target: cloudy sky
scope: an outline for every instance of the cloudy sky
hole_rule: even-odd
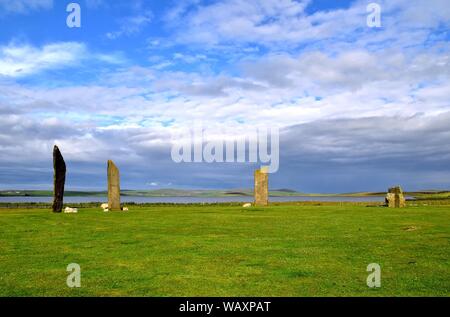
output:
[[[306,192],[340,192],[383,190],[398,183],[408,190],[450,188],[450,7],[447,0],[343,1],[301,0],[186,0],[147,1],[131,0],[78,0],[81,10],[81,28],[68,28],[66,21],[68,0],[0,0],[0,189],[50,189],[52,185],[52,150],[54,143],[59,145],[68,166],[67,185],[68,189],[104,189],[106,185],[106,160],[113,159],[121,170],[122,188],[134,189],[179,188],[251,188],[253,170],[260,164],[248,163],[174,163],[170,155],[174,133],[200,123],[211,131],[220,131],[225,139],[230,131],[242,135],[257,128],[275,127],[280,129],[280,168],[269,177],[271,188],[290,188]],[[381,28],[372,28],[367,25],[367,4],[377,2],[381,8]]]

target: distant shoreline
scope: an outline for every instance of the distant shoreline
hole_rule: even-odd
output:
[[[212,198],[235,197],[253,197],[253,190],[249,189],[212,190],[190,190],[168,189],[159,189],[157,190],[122,190],[120,195],[125,197],[129,196],[138,197],[173,197]],[[320,193],[303,193],[288,189],[277,189],[269,192],[269,197],[381,197],[387,194],[384,192],[365,192],[343,193],[322,194]],[[1,190],[0,197],[52,197],[53,193],[51,190]],[[425,191],[405,192],[405,195],[417,198],[450,198],[450,191],[434,190],[427,190]],[[107,197],[107,191],[65,191],[65,197]]]
[[[248,189],[236,190],[187,190],[163,189],[161,190],[125,190],[121,191],[121,196],[155,197],[253,197],[253,190]],[[356,197],[379,196],[384,196],[386,193],[376,192],[344,193],[333,194],[307,193],[298,192],[291,190],[274,190],[269,192],[269,197]],[[0,192],[0,197],[52,197],[53,193],[51,190],[4,190]],[[64,195],[67,197],[107,197],[107,191],[66,191]]]

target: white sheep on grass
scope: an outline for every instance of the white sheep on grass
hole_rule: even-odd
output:
[[[64,209],[64,213],[78,213],[78,209],[77,208],[73,208],[67,207]]]

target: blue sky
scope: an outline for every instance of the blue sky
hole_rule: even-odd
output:
[[[252,186],[252,171],[259,165],[250,163],[173,163],[170,153],[174,132],[199,122],[225,139],[232,130],[238,135],[255,128],[276,127],[280,129],[280,169],[270,177],[272,188],[291,188],[307,192],[347,192],[361,190],[384,190],[391,185],[400,184],[407,189],[450,188],[450,75],[449,40],[450,8],[445,0],[348,1],[300,0],[147,1],[78,0],[81,10],[81,28],[68,28],[66,6],[73,1],[49,0],[0,0],[0,189],[51,188],[52,177],[51,158],[53,144],[59,144],[68,165],[67,188],[72,189],[100,189],[106,187],[105,168],[107,159],[113,159],[121,169],[123,188],[151,189],[165,187],[188,188],[239,188]],[[381,28],[368,28],[366,6],[372,2],[379,3],[381,10]]]

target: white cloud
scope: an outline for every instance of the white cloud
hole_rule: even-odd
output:
[[[184,14],[184,17],[178,20],[170,19],[176,26],[180,27],[180,31],[178,35],[179,40],[183,42],[192,42],[214,44],[224,41],[231,41],[235,42],[246,41],[255,41],[262,42],[266,41],[275,42],[280,42],[293,39],[302,36],[300,31],[304,31],[305,23],[301,18],[304,14],[303,12],[306,5],[309,1],[271,0],[266,1],[234,0],[218,2],[205,6],[200,6],[191,13]],[[180,12],[177,12],[176,16],[180,17]]]
[[[95,108],[97,112],[128,117],[131,108],[143,115],[180,120],[209,118],[213,120],[233,120],[240,117],[253,124],[259,120],[268,121],[272,118],[284,125],[288,125],[324,117],[378,115],[395,112],[406,114],[424,111],[434,112],[445,107],[446,86],[450,81],[450,69],[447,56],[431,53],[409,57],[400,52],[372,53],[360,50],[344,52],[336,56],[329,56],[319,52],[302,54],[296,57],[288,54],[272,55],[242,65],[243,71],[239,76],[202,74],[159,70],[155,68],[135,67],[105,74],[97,85],[38,90],[24,90],[24,95],[31,95],[50,104],[64,105],[64,109],[73,109],[79,112],[88,112]],[[3,95],[20,90],[15,86],[8,89],[4,87]],[[22,99],[21,104],[29,102]]]
[[[175,60],[179,60],[189,64],[192,63],[194,63],[200,61],[204,61],[208,59],[208,58],[206,55],[202,54],[197,54],[193,55],[185,54],[177,52],[173,54],[173,59]]]
[[[0,12],[4,10],[5,12],[20,13],[25,13],[33,10],[48,9],[53,8],[53,0],[0,0]]]
[[[362,50],[353,50],[332,57],[318,51],[297,55],[272,55],[242,64],[243,72],[234,76],[223,74],[216,75],[159,70],[155,67],[135,67],[105,73],[97,85],[31,89],[16,86],[0,85],[0,93],[13,105],[20,109],[41,110],[63,117],[69,112],[78,114],[87,118],[103,129],[130,129],[138,127],[162,127],[164,122],[174,120],[177,126],[189,125],[196,120],[212,126],[220,122],[233,126],[264,126],[276,124],[282,127],[324,119],[349,118],[359,118],[367,116],[409,116],[423,112],[431,115],[449,111],[448,88],[450,84],[450,69],[447,56],[431,52],[413,56],[400,52],[370,52]],[[96,119],[89,115],[93,112],[104,117]],[[121,118],[120,122],[109,118]]]
[[[90,53],[85,44],[77,42],[60,42],[45,45],[41,47],[37,47],[26,44],[18,44],[14,43],[4,46],[0,46],[0,76],[12,77],[14,78],[27,76],[48,70],[69,67],[77,65],[83,60],[92,60],[112,64],[121,64],[127,61],[121,54],[116,53],[104,54]]]
[[[76,63],[80,58],[86,54],[86,47],[82,44],[74,42],[64,42],[46,45],[40,48],[38,48],[28,45],[18,45],[12,44],[0,47],[0,75],[12,77],[18,77],[28,75],[49,69],[63,67]]]
[[[120,20],[121,25],[119,30],[117,31],[107,33],[106,36],[110,39],[114,39],[118,38],[122,36],[128,36],[139,33],[144,27],[151,23],[153,15],[149,10],[145,12],[137,15],[127,17]]]
[[[307,44],[311,47],[320,47],[329,52],[337,47],[341,47],[347,45],[352,48],[365,48],[368,44],[373,48],[379,48],[383,49],[394,44],[398,47],[406,47],[425,41],[430,30],[437,26],[450,26],[450,9],[446,0],[418,0],[413,2],[405,0],[392,1],[382,0],[377,1],[382,9],[382,29],[374,30],[366,26],[367,10],[366,12],[367,0],[356,1],[349,8],[323,11],[318,11],[310,15],[306,14],[305,9],[310,1],[276,0],[257,1],[247,0],[225,0],[204,5],[191,6],[190,11],[184,6],[176,8],[167,15],[167,19],[176,33],[176,41],[180,43],[205,45],[209,47],[218,47],[225,45],[234,47],[249,44],[257,44],[273,51],[278,51]]]

